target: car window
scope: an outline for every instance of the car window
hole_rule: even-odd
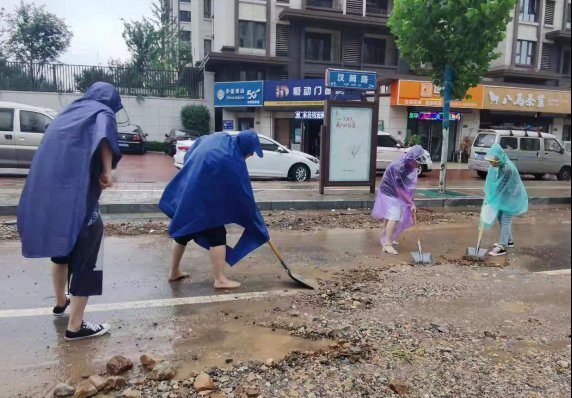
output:
[[[393,148],[397,146],[397,141],[392,138],[391,136],[383,135],[378,135],[377,140],[377,146],[380,147],[388,147]]]
[[[493,146],[495,142],[496,136],[495,134],[479,134],[476,138],[474,142],[474,147],[483,148],[489,148]]]
[[[42,114],[36,112],[26,111],[20,111],[20,128],[21,132],[36,133],[44,133],[47,125],[51,122],[50,118]]]
[[[540,140],[536,138],[521,138],[520,141],[520,149],[523,151],[539,151],[540,149]]]
[[[14,115],[13,109],[0,109],[0,131],[13,131],[13,113]]]
[[[544,142],[545,149],[546,151],[559,152],[559,154],[562,150],[562,148],[560,144],[557,140],[553,139],[545,139]]]
[[[279,146],[275,143],[267,139],[261,138],[260,137],[260,142],[264,151],[277,151]]]
[[[500,144],[503,149],[508,150],[517,150],[518,148],[518,139],[515,137],[502,137],[500,140]]]
[[[188,133],[182,131],[176,130],[175,131],[175,137],[183,137],[188,136]]]

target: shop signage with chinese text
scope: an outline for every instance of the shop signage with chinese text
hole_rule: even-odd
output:
[[[330,96],[330,89],[325,87],[324,79],[306,79],[302,80],[290,80],[266,81],[264,85],[264,106],[323,106],[325,100]]]
[[[263,106],[264,100],[264,95],[263,91],[264,85],[264,81],[246,81],[242,82],[217,82],[214,86],[214,107],[258,107]]]
[[[570,91],[562,91],[522,88],[494,86],[484,86],[484,90],[485,94],[484,99],[483,109],[524,112],[536,112],[560,114],[571,114],[571,96]]]
[[[297,111],[295,112],[295,116],[294,118],[298,120],[323,120],[324,118],[324,112],[323,110],[321,111]]]
[[[422,81],[399,80],[393,83],[391,91],[391,105],[395,106],[430,107],[443,107],[443,99],[440,94],[441,88],[430,82]],[[468,98],[461,100],[451,100],[451,108],[462,108],[481,109],[483,100],[483,87],[479,86],[468,90]]]
[[[408,119],[418,120],[441,121],[443,120],[443,112],[409,112]],[[450,121],[461,121],[461,112],[450,112]]]

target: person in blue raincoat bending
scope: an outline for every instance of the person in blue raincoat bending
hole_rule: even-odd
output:
[[[183,168],[166,187],[159,204],[160,209],[170,218],[169,233],[174,240],[169,281],[176,281],[190,276],[180,270],[180,262],[188,242],[194,240],[197,244],[210,251],[214,280],[214,289],[230,289],[240,287],[240,283],[228,279],[225,274],[226,263],[233,266],[255,249],[269,241],[269,234],[261,214],[256,205],[245,160],[255,154],[262,158],[263,152],[257,133],[253,131],[243,131],[236,135],[225,133],[219,133],[199,138],[191,147],[186,155]],[[227,246],[225,224],[237,224],[245,228],[234,249]]]
[[[511,248],[515,245],[512,232],[512,225],[513,217],[523,214],[528,211],[528,196],[517,169],[513,162],[509,159],[499,144],[495,144],[488,151],[485,158],[492,165],[489,169],[485,185],[485,205],[491,208],[496,212],[498,221],[501,227],[501,232],[499,242],[495,244],[493,249],[489,254],[492,256],[502,256],[507,254],[507,248]],[[485,224],[486,229],[490,227],[490,224]]]

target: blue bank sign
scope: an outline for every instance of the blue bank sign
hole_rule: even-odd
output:
[[[264,88],[264,106],[320,106],[330,97],[330,89],[325,87],[325,83],[323,79],[306,79],[302,80],[291,80],[265,81]]]
[[[372,91],[376,89],[377,77],[377,72],[356,71],[348,70],[326,69],[326,86],[331,88],[344,89],[367,90]]]
[[[214,88],[214,107],[261,107],[264,103],[264,81],[246,81],[244,82],[223,82],[215,83]]]

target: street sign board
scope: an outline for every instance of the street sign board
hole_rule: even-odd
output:
[[[326,87],[344,89],[365,90],[372,91],[376,90],[377,76],[377,72],[347,70],[331,69],[327,69],[325,79],[326,83]]]

